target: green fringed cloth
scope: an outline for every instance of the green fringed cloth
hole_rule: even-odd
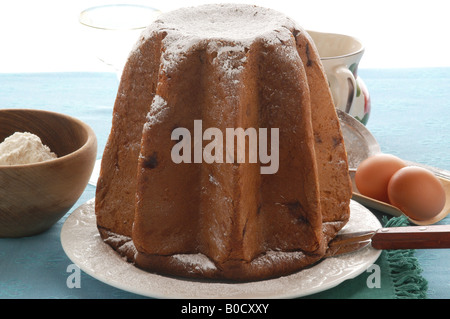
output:
[[[427,294],[428,282],[421,275],[422,270],[415,255],[415,250],[410,249],[406,250],[389,250],[383,251],[389,267],[389,270],[392,280],[395,298],[404,299],[423,299],[427,298]],[[389,219],[388,221],[385,215],[382,221],[385,227],[395,227],[408,226],[410,221],[404,216],[397,217]]]
[[[381,271],[380,285],[379,288],[368,288],[367,281],[372,272],[364,272],[355,278],[345,281],[336,287],[326,291],[305,297],[305,298],[332,299],[427,299],[428,281],[421,276],[422,270],[415,255],[415,250],[409,249],[407,250],[383,250],[375,264],[379,266]],[[383,215],[382,222],[383,227],[398,227],[411,225],[405,216],[388,218]]]

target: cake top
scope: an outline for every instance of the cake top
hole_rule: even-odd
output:
[[[143,33],[144,39],[150,37],[153,30],[167,30],[169,34],[173,32],[181,34],[187,39],[193,40],[208,39],[218,39],[229,40],[246,44],[251,43],[256,37],[261,36],[268,38],[270,33],[274,39],[281,32],[291,30],[296,26],[295,22],[282,13],[274,10],[253,5],[237,4],[209,4],[195,7],[188,7],[179,9],[160,15],[158,19]]]
[[[278,11],[253,5],[237,4],[209,4],[195,7],[186,7],[162,14],[143,32],[140,40],[136,44],[132,52],[140,54],[139,49],[140,45],[149,39],[157,32],[168,32],[163,40],[166,54],[163,68],[170,68],[172,62],[184,57],[184,52],[198,45],[203,46],[207,41],[212,40],[217,44],[221,43],[218,47],[217,52],[228,51],[243,52],[257,39],[263,39],[268,43],[286,42],[292,39],[292,29],[302,30],[294,21]]]
[[[251,39],[265,33],[270,32],[284,26],[289,27],[293,25],[293,21],[288,18],[283,14],[273,10],[251,5],[227,4],[212,4],[195,7],[182,8],[163,15],[155,22],[162,22],[166,29],[176,29],[184,34],[204,38],[217,38],[239,40]]]

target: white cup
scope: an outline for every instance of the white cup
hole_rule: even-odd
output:
[[[364,47],[359,40],[351,36],[340,34],[318,32],[316,31],[308,31],[316,46],[326,73],[336,108],[337,108],[351,115],[364,124],[367,123],[370,113],[371,105],[370,96],[364,83],[357,73],[359,63],[364,53]]]

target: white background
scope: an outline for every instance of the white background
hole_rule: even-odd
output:
[[[379,0],[375,1],[359,0],[310,0],[296,1],[292,0],[254,1],[241,0],[236,2],[255,4],[273,8],[290,16],[306,29],[347,34],[358,37],[364,43],[366,50],[359,68],[429,67],[450,66],[450,46],[448,36],[450,29],[449,0]],[[145,4],[166,11],[180,7],[215,2],[194,0],[189,1],[169,0],[161,1],[137,0],[133,1],[59,0],[1,0],[0,5],[0,73],[19,72],[90,71],[102,71],[109,70],[98,61],[87,51],[80,33],[80,26],[78,20],[79,13],[86,8],[107,3],[136,3]]]

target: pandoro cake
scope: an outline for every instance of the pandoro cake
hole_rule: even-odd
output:
[[[344,141],[326,77],[314,44],[307,32],[291,19],[274,10],[248,5],[223,4],[184,8],[163,14],[146,29],[131,52],[122,75],[114,107],[111,131],[103,154],[95,201],[97,224],[102,239],[120,254],[140,268],[165,275],[239,281],[260,280],[289,274],[311,265],[323,258],[329,242],[349,220],[351,187]],[[257,132],[258,152],[251,148],[250,132]],[[246,143],[239,145],[238,128],[243,130]],[[225,140],[227,129],[235,130],[235,137]],[[239,153],[243,147],[245,151],[244,159]],[[223,132],[221,144],[218,132]]]

